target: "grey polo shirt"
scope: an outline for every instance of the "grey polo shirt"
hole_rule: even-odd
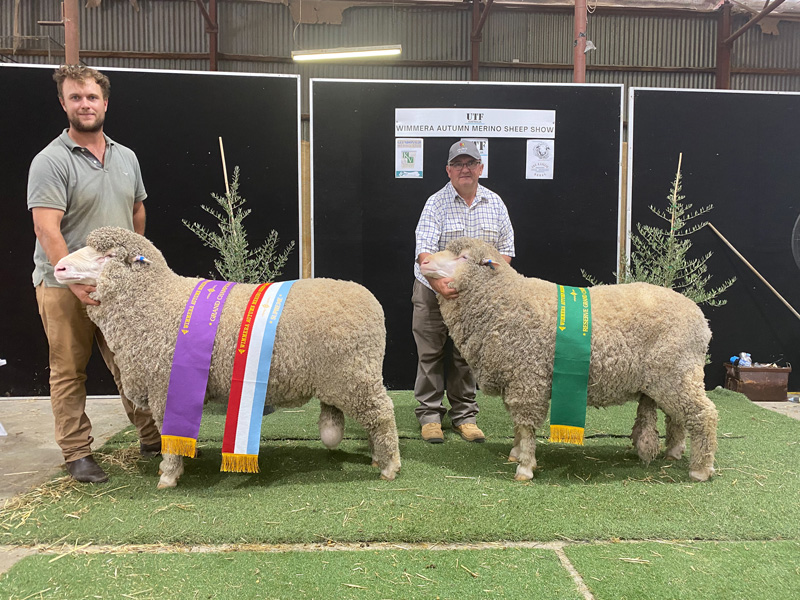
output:
[[[27,195],[28,210],[38,207],[56,208],[64,212],[61,224],[61,232],[71,253],[85,245],[87,235],[94,229],[103,226],[116,226],[133,230],[133,205],[147,198],[137,157],[133,151],[104,135],[106,143],[104,160],[102,164],[86,149],[76,144],[65,130],[33,159],[29,172]],[[47,287],[62,287],[55,280],[52,266],[38,240],[34,252],[33,285],[37,286],[43,281]]]

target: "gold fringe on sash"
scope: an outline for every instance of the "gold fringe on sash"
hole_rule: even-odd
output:
[[[550,424],[550,442],[559,442],[580,445],[584,445],[584,428],[572,426],[558,425],[554,425]]]
[[[222,453],[221,472],[259,473],[258,460],[258,455],[235,454],[229,453]]]
[[[162,454],[169,454],[189,457],[194,458],[196,454],[196,440],[191,438],[168,435],[162,435],[161,440],[161,448]]]

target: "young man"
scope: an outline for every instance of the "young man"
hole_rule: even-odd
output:
[[[506,206],[498,195],[478,183],[483,167],[479,150],[473,142],[461,141],[451,145],[446,171],[450,180],[443,188],[427,200],[416,229],[416,261],[414,266],[415,278],[412,297],[413,307],[412,330],[417,345],[418,365],[414,392],[419,406],[414,410],[422,428],[422,439],[431,443],[442,443],[444,439],[440,421],[447,412],[443,404],[445,390],[450,404],[449,416],[454,429],[463,439],[473,442],[485,442],[485,436],[475,423],[479,409],[475,400],[476,384],[471,370],[449,338],[439,308],[436,293],[448,299],[457,298],[457,291],[447,286],[453,279],[427,280],[420,272],[419,265],[427,256],[444,249],[448,242],[463,236],[478,238],[493,244],[509,263],[514,255],[514,234]]]
[[[34,158],[29,172],[27,205],[32,214],[36,239],[33,279],[40,314],[49,346],[51,402],[55,421],[55,435],[71,477],[82,482],[102,482],[109,478],[92,456],[91,424],[85,412],[86,394],[86,368],[95,338],[107,366],[112,372],[128,417],[138,430],[142,456],[154,456],[160,452],[160,435],[149,411],[134,407],[125,396],[111,352],[100,332],[88,318],[85,305],[98,305],[89,295],[95,288],[84,285],[60,286],[54,278],[53,267],[61,258],[83,246],[89,231],[102,226],[119,226],[143,234],[145,226],[144,189],[138,161],[133,151],[111,140],[103,131],[110,89],[109,79],[98,71],[79,65],[61,66],[54,74],[60,102],[70,125]]]

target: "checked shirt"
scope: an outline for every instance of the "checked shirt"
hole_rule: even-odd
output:
[[[480,239],[493,245],[500,253],[511,257],[515,256],[514,233],[506,207],[499,196],[484,186],[478,185],[475,201],[469,207],[459,195],[450,181],[442,189],[428,199],[420,217],[415,233],[416,240],[415,259],[422,253],[435,253],[443,250],[450,241],[464,236]],[[415,277],[427,287],[431,288],[415,260],[414,265]]]

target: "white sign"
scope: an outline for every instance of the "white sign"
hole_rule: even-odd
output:
[[[395,153],[395,178],[423,178],[423,138],[400,138],[395,140],[396,144]]]
[[[432,137],[468,137],[473,136],[515,138],[555,138],[555,110],[487,109],[442,108],[396,108],[395,113],[395,137],[411,136]]]
[[[553,179],[554,153],[554,140],[544,139],[528,139],[526,146],[526,179]]]
[[[481,179],[487,178],[489,174],[489,140],[486,138],[462,138],[462,140],[467,140],[476,144],[481,156],[481,162],[483,165],[483,170],[480,176]]]

